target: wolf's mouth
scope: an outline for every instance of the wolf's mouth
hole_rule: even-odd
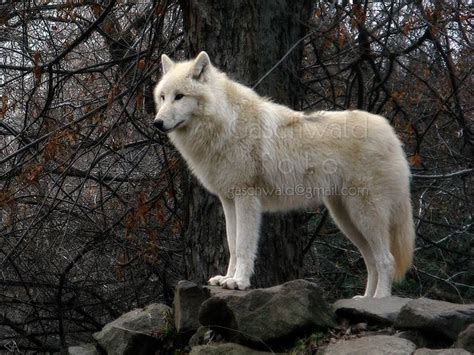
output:
[[[185,120],[183,120],[179,122],[172,127],[168,129],[164,129],[164,128],[159,129],[160,131],[164,133],[168,133],[182,126],[185,122]]]
[[[183,125],[185,122],[185,120],[183,120],[179,122],[171,129],[173,130],[178,128],[182,126],[183,126]]]

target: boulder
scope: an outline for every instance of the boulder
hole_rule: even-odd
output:
[[[436,349],[422,348],[421,348],[416,350],[413,354],[414,355],[470,355],[471,353],[463,349],[459,348]]]
[[[457,304],[448,302],[432,300],[425,298],[420,298],[409,301],[401,310],[394,324],[396,328],[403,329],[420,329],[424,331],[433,333],[444,336],[454,341],[460,332],[466,328],[469,324],[474,322],[474,304]]]
[[[411,300],[408,298],[393,297],[377,298],[342,299],[335,302],[333,306],[336,314],[340,318],[348,319],[352,323],[366,322],[370,324],[390,325],[393,324],[399,313],[402,307],[406,305]]]
[[[446,347],[450,345],[450,342],[446,342],[446,339],[441,339],[441,343],[439,343],[439,339],[433,338],[427,333],[420,330],[403,330],[405,331],[400,331],[395,334],[395,336],[408,340],[412,342],[419,348],[432,347],[437,348],[442,347]]]
[[[87,343],[85,344],[81,344],[74,346],[69,347],[67,353],[69,355],[99,355],[101,354],[98,350],[94,344]]]
[[[144,308],[135,309],[123,315],[117,319],[105,325],[101,331],[93,334],[93,336],[102,349],[106,351],[108,355],[119,355],[123,354],[136,355],[153,353],[161,347],[163,343],[163,339],[170,333],[174,331],[173,326],[170,321],[171,312],[171,308],[162,304],[150,304]]]
[[[239,344],[231,343],[221,343],[223,344],[218,344],[202,345],[194,347],[191,350],[190,355],[257,355],[270,354],[270,352],[265,352],[259,351],[243,346]]]
[[[198,317],[201,304],[209,297],[209,290],[206,289],[190,281],[183,280],[178,282],[175,292],[173,303],[173,312],[175,328],[177,332],[187,334],[196,331],[200,326]]]
[[[265,349],[265,344],[277,347],[285,347],[293,344],[297,337],[316,330],[324,330],[330,327],[336,327],[333,310],[322,297],[320,289],[313,283],[303,280],[294,280],[281,285],[264,289],[259,289],[244,291],[232,291],[216,293],[202,304],[199,315],[200,324],[209,327],[222,334],[224,338],[243,344],[248,344]]]
[[[459,333],[457,340],[455,344],[457,347],[465,349],[470,352],[474,354],[474,323],[469,325],[466,329]]]
[[[207,285],[202,287],[207,290],[210,296],[210,297],[217,296],[221,294],[232,293],[236,291],[234,290],[226,289],[222,287],[218,286],[210,286]]]
[[[343,340],[329,345],[323,349],[320,353],[326,355],[378,355],[382,354],[387,355],[411,355],[417,347],[414,344],[408,340],[393,336],[385,335],[376,335],[374,336],[369,336],[347,340]]]

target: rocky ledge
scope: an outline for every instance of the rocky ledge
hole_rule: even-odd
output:
[[[69,348],[69,354],[80,355],[108,354],[112,355],[129,354],[164,354],[171,353],[200,355],[209,354],[353,354],[357,355],[400,354],[428,355],[433,354],[469,354],[474,352],[474,304],[457,304],[423,298],[415,299],[392,297],[377,299],[354,299],[340,300],[331,305],[322,298],[320,290],[316,284],[303,280],[296,280],[274,287],[244,291],[224,290],[218,287],[200,286],[188,281],[178,282],[172,308],[161,304],[153,304],[141,309],[135,309],[108,324],[99,332],[94,334],[95,343],[78,345]]]

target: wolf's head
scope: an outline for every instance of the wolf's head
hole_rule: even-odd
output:
[[[207,91],[207,83],[214,69],[206,52],[201,52],[194,60],[176,63],[171,60],[167,55],[163,54],[161,58],[163,77],[154,90],[154,99],[157,113],[153,123],[160,131],[168,133],[175,130],[187,127],[195,116],[200,114],[203,108],[201,104],[204,93]]]

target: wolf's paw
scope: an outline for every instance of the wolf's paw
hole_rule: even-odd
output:
[[[370,298],[370,296],[364,295],[357,295],[351,298],[354,299],[363,299]]]
[[[209,285],[213,286],[217,286],[222,285],[223,281],[227,280],[230,277],[219,275],[213,277],[208,280]]]
[[[250,285],[250,284],[249,280],[241,280],[233,278],[229,278],[225,280],[221,283],[221,287],[228,289],[233,289],[246,290]]]

